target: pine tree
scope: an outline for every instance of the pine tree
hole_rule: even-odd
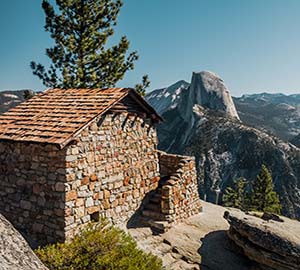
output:
[[[142,96],[145,96],[146,92],[146,87],[147,89],[150,85],[150,82],[148,76],[149,75],[144,75],[142,79],[142,83],[140,84],[136,84],[135,88],[138,93]]]
[[[281,206],[280,202],[279,197],[275,191],[273,189],[273,182],[272,177],[268,169],[265,165],[262,165],[261,171],[260,172],[253,183],[253,187],[251,199],[251,210],[280,214],[281,210]]]
[[[126,72],[134,68],[134,62],[138,59],[138,55],[136,51],[128,53],[129,47],[129,41],[124,35],[118,44],[107,49],[107,41],[114,33],[114,27],[117,22],[117,17],[122,6],[122,0],[56,0],[57,11],[48,1],[43,0],[42,7],[46,16],[45,30],[50,33],[54,43],[53,47],[46,49],[46,54],[52,62],[48,70],[41,64],[35,62],[31,62],[31,66],[34,75],[38,76],[46,87],[53,88],[100,88],[113,87],[117,82],[123,78]],[[146,85],[141,84],[139,89],[143,90]]]
[[[233,187],[227,187],[223,196],[223,205],[227,207],[232,207],[240,209],[244,211],[248,210],[249,203],[249,199],[247,191],[247,181],[243,178],[242,177],[234,181],[234,183]]]
[[[24,90],[23,96],[25,100],[27,100],[33,97],[35,94],[32,90]]]

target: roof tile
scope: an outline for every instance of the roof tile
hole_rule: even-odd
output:
[[[48,90],[43,93],[37,95],[5,113],[0,116],[0,139],[19,141],[38,142],[45,142],[58,144],[62,147],[70,140],[75,133],[83,128],[88,123],[96,117],[102,114],[108,110],[129,93],[130,89],[122,88],[112,88],[110,89],[69,89],[65,90],[59,89],[54,89]]]

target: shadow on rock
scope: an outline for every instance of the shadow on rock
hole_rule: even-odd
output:
[[[201,240],[202,244],[198,251],[201,256],[201,270],[258,270],[260,269],[257,264],[249,260],[235,244],[229,239],[225,230],[220,230],[218,231],[214,231],[207,234]]]

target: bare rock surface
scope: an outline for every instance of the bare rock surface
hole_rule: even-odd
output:
[[[239,117],[234,104],[228,88],[225,85],[223,80],[217,75],[211,72],[207,71],[203,71],[198,73],[194,72],[192,78],[190,93],[190,100],[194,100],[197,104],[210,109],[224,112],[228,117],[239,119]]]
[[[159,235],[153,235],[151,229],[147,227],[139,227],[138,221],[134,228],[127,229],[138,243],[139,247],[144,250],[152,253],[161,258],[166,269],[173,270],[186,270],[190,269],[203,270],[257,270],[261,269],[256,264],[240,253],[240,251],[232,241],[228,237],[226,232],[230,227],[223,217],[224,213],[226,209],[222,207],[209,203],[201,201],[203,208],[203,213],[199,214],[187,219],[183,222],[172,226],[167,232]]]
[[[28,244],[18,231],[0,214],[0,270],[33,270],[31,269],[39,270],[48,270],[37,257],[31,249]]]
[[[263,269],[290,270],[300,269],[300,221],[289,219],[285,217],[280,217],[280,219],[269,219],[265,220],[259,217],[243,213],[243,212],[234,209],[224,214],[225,219],[230,223],[230,229],[228,235],[238,246],[242,248],[246,256],[262,265]]]

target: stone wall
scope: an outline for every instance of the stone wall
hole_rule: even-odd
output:
[[[169,222],[181,221],[195,214],[199,213],[202,209],[199,197],[196,174],[195,163],[195,159],[192,157],[168,154],[159,150],[160,172],[162,176],[166,176],[167,180],[162,187],[161,211]]]
[[[0,212],[18,229],[26,235],[30,235],[30,240],[32,243],[39,244],[49,243],[64,240],[64,235],[63,230],[64,226],[65,170],[65,151],[59,150],[56,146],[28,143],[21,143],[4,141],[0,143]]]
[[[149,120],[136,114],[120,113],[107,113],[106,115],[97,119],[78,134],[73,142],[60,151],[55,145],[14,142],[4,141],[0,142],[0,212],[19,230],[30,236],[30,241],[39,245],[70,239],[82,226],[93,220],[97,221],[102,217],[107,218],[114,223],[126,222],[140,206],[145,196],[149,191],[157,188],[159,179],[159,167],[156,149],[157,143],[156,130]]]
[[[74,140],[62,150],[53,145],[15,142],[4,141],[0,142],[0,212],[18,229],[25,232],[38,245],[71,239],[80,229],[91,221],[98,221],[101,217],[106,218],[115,224],[125,222],[140,208],[148,192],[158,189],[160,174],[171,178],[162,186],[162,212],[170,222],[180,220],[199,212],[201,208],[197,190],[195,163],[194,158],[175,155],[169,155],[157,150],[157,137],[155,128],[149,119],[144,115],[138,116],[138,113],[113,112],[111,111],[96,119],[84,129],[74,136]]]
[[[106,217],[114,223],[126,222],[140,206],[143,199],[149,191],[157,188],[159,179],[159,169],[158,158],[156,149],[157,143],[157,138],[155,129],[151,123],[139,116],[126,113],[109,113],[102,117],[97,119],[77,136],[77,143],[67,147],[66,166],[66,178],[67,182],[66,187],[66,225],[65,230],[67,239],[71,238],[82,225],[86,224],[91,220],[96,220],[100,217]]]

